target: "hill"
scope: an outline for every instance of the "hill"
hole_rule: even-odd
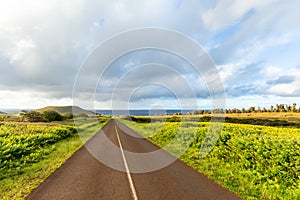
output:
[[[34,111],[40,112],[51,111],[55,111],[61,114],[71,113],[75,114],[79,114],[83,113],[87,115],[94,115],[94,113],[90,111],[83,109],[77,106],[48,106],[43,108],[37,109]]]
[[[0,114],[7,114],[7,113],[0,111]]]

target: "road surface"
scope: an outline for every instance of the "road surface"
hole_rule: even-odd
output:
[[[202,199],[227,200],[242,199],[227,190],[172,156],[147,140],[117,120],[112,119],[84,146],[79,150],[27,197],[30,200],[45,200],[49,199],[57,200],[61,199],[68,200],[108,199],[119,200],[129,200],[134,199],[147,200],[170,199],[174,200],[178,199],[183,200]],[[156,150],[162,150],[159,159],[154,160],[145,159],[149,153]],[[169,161],[174,161],[169,165],[155,171],[149,170],[157,167],[160,159],[163,163]],[[141,155],[146,155],[142,158],[136,158],[129,153],[132,152]]]

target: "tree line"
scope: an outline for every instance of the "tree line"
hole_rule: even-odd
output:
[[[226,114],[235,113],[253,113],[272,112],[291,112],[300,113],[300,107],[297,108],[297,104],[295,103],[291,104],[280,104],[272,105],[268,108],[258,106],[256,107],[252,106],[248,108],[244,108],[240,109],[236,108],[230,109],[223,109],[205,110],[195,110],[187,114],[197,115],[200,114],[211,114],[212,112],[215,113],[228,113]]]
[[[70,113],[62,115],[56,111],[46,111],[42,112],[32,111],[22,110],[21,113],[22,117],[22,121],[37,122],[47,122],[58,121],[62,121],[68,119],[72,119],[74,114]]]
[[[243,108],[241,110],[239,109],[225,109],[226,113],[253,113],[270,112],[300,112],[300,107],[297,108],[297,104],[295,103],[291,104],[293,105],[287,104],[280,104],[272,105],[268,108],[263,107],[262,109],[260,106],[256,107],[252,106],[247,109]]]
[[[65,120],[72,119],[75,117],[82,117],[86,118],[90,117],[88,115],[84,113],[80,113],[75,116],[71,113],[69,113],[61,114],[56,111],[51,110],[42,112],[33,111],[29,111],[23,110],[21,111],[22,121],[37,122],[46,122],[61,121]]]

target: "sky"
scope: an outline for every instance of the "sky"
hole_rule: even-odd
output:
[[[291,104],[296,103],[300,106],[300,12],[300,1],[296,0],[283,1],[279,0],[214,0],[210,1],[198,0],[134,0],[126,1],[116,0],[106,1],[66,0],[62,1],[54,0],[25,0],[21,1],[13,0],[8,1],[0,0],[0,110],[13,108],[32,109],[52,105],[74,105],[74,86],[84,64],[99,45],[112,37],[130,30],[152,27],[176,31],[188,37],[197,43],[211,59],[223,85],[226,103],[225,108],[238,108],[254,106],[268,107],[277,103]],[[165,109],[185,107],[195,108],[194,101],[198,102],[196,108],[211,108],[213,95],[208,89],[206,80],[195,72],[192,65],[177,55],[155,49],[142,49],[120,56],[109,65],[103,77],[96,77],[99,82],[96,89],[90,88],[94,93],[93,105],[95,109],[117,109],[127,108],[136,109],[161,108]],[[75,97],[84,108],[85,102],[90,100],[83,95]],[[88,83],[91,78],[88,74],[82,77]],[[173,45],[179,45],[180,41],[174,41]]]

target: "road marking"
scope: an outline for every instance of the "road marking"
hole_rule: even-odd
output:
[[[115,129],[117,136],[118,141],[121,151],[121,152],[123,159],[127,175],[129,183],[132,193],[133,198],[134,200],[138,200],[137,194],[135,189],[131,175],[129,169],[124,153],[123,149],[119,136],[118,131],[116,126],[115,124]]]

